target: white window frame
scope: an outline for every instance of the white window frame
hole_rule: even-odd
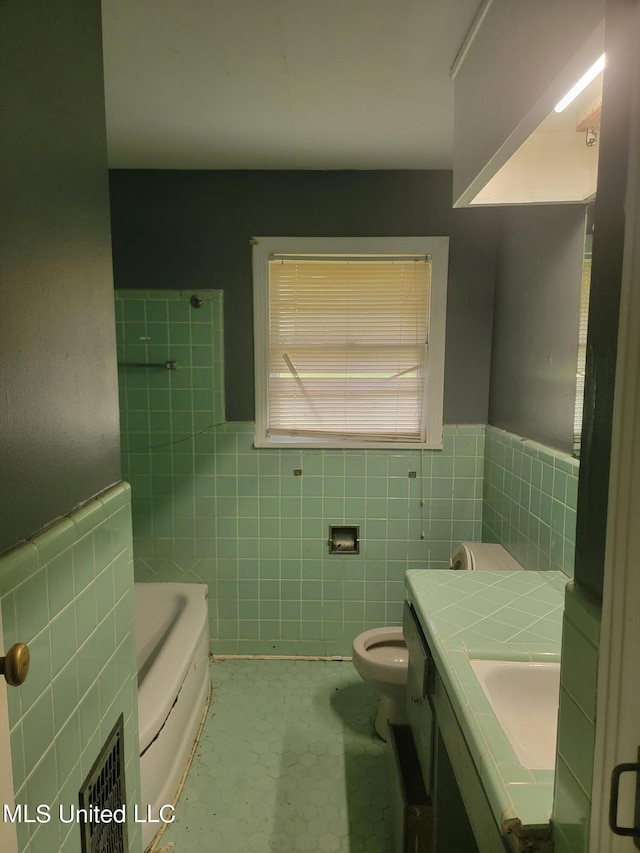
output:
[[[297,447],[379,449],[442,449],[442,441],[447,278],[449,237],[316,237],[312,238],[286,237],[254,237],[252,243],[255,368],[255,447],[289,448]],[[411,442],[389,442],[324,438],[274,437],[268,435],[269,293],[269,259],[271,255],[311,253],[315,255],[366,254],[430,255],[431,261],[431,279],[428,336],[428,355],[425,379],[425,413],[423,417],[424,439]]]

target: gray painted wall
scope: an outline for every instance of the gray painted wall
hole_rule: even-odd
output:
[[[607,5],[606,52],[609,60],[603,82],[603,103],[599,158],[597,195],[594,207],[594,230],[585,388],[585,412],[582,436],[576,539],[576,582],[600,599],[603,591],[612,428],[621,282],[624,251],[636,251],[635,246],[625,244],[625,199],[627,192],[628,161],[630,141],[630,115],[638,97],[633,84],[634,63],[637,52],[633,24],[636,6],[630,0],[615,0]]]
[[[100,0],[68,0],[52,3],[47,0],[6,0],[0,4],[0,32],[2,127],[0,138],[0,267],[3,271],[0,292],[0,553],[120,479],[117,387],[109,221],[101,36]]]
[[[583,205],[512,207],[504,220],[498,260],[495,297],[489,421],[493,425],[566,452],[573,450],[573,419],[575,396],[580,290],[584,245],[585,209]]]
[[[249,239],[252,235],[325,236],[411,235],[450,236],[444,421],[451,423],[483,423],[487,421],[494,271],[499,211],[451,209],[452,175],[445,171],[328,172],[314,171],[173,171],[115,170],[110,175],[115,285],[120,288],[224,289],[225,308],[226,419],[245,421],[254,418],[252,281]]]

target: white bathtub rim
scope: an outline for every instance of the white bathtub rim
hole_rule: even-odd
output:
[[[157,736],[166,722],[199,646],[203,630],[208,629],[207,585],[183,583],[135,583],[134,589],[141,587],[139,594],[147,592],[151,601],[154,595],[186,596],[186,603],[172,633],[171,650],[158,658],[138,689],[139,749],[142,754]],[[146,612],[145,617],[152,616]]]
[[[211,679],[209,679],[209,683],[206,699],[194,741],[182,775],[174,796],[170,804],[175,808],[179,800],[193,762],[207,717],[211,703]],[[155,850],[165,830],[170,825],[164,822],[153,837],[150,843],[146,850]]]
[[[161,806],[177,800],[181,780],[200,730],[200,725],[210,695],[211,685],[209,662],[207,652],[208,632],[203,631],[201,637],[201,647],[192,662],[176,704],[172,708],[166,724],[140,759],[140,789],[143,808],[150,806],[152,814],[157,815]],[[152,823],[143,823],[142,828],[143,850],[151,844],[157,825]]]

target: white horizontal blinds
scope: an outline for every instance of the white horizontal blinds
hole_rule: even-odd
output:
[[[286,255],[273,257],[269,263],[269,395],[268,432],[272,435],[388,441],[423,441],[423,419],[431,263],[429,257],[380,256],[322,257]]]
[[[580,448],[583,416],[584,387],[585,381],[587,338],[588,314],[590,290],[591,266],[591,257],[586,257],[583,262],[583,270],[581,288],[577,371],[576,380],[576,397],[574,411],[574,451],[578,452]]]

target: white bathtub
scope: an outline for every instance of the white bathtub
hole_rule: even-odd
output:
[[[135,620],[138,684],[139,733],[141,772],[141,815],[146,817],[148,806],[152,817],[157,818],[159,806],[174,802],[180,782],[185,771],[209,697],[210,685],[208,653],[209,643],[207,588],[206,584],[170,583],[135,583]],[[161,825],[145,821],[142,825],[142,850],[149,846]]]

